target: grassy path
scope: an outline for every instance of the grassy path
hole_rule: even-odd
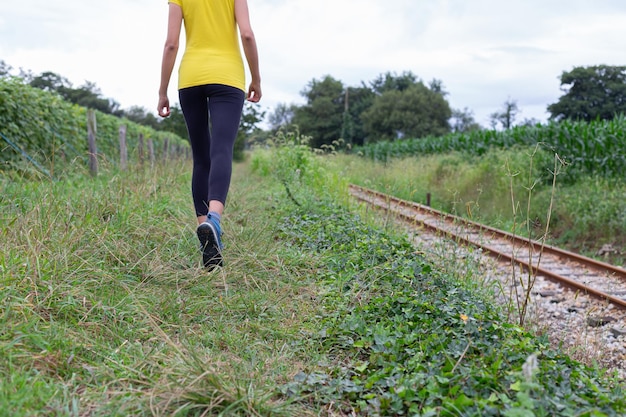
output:
[[[341,198],[341,174],[328,167],[326,159],[315,159],[305,147],[289,147],[253,158],[254,175],[246,165],[237,166],[224,223],[226,268],[209,274],[201,267],[189,192],[189,165],[52,183],[0,183],[0,415],[15,416],[378,416],[407,415],[432,416],[621,416],[626,412],[623,386],[597,369],[590,369],[549,348],[549,342],[507,323],[476,280],[439,269],[418,256],[405,237],[369,224],[329,197]],[[272,170],[286,175],[282,185],[272,179]],[[290,199],[282,186],[291,187]]]
[[[266,215],[275,203],[259,179],[250,177],[245,166],[237,166],[224,225],[227,267],[210,275],[200,267],[189,193],[189,166],[152,171],[50,183],[2,184],[0,246],[0,411],[12,416],[49,415],[202,415],[256,415],[305,415],[276,398],[276,387],[289,381],[302,363],[316,360],[315,353],[305,351],[297,341],[303,337],[303,318],[316,316],[315,287],[280,251],[272,234],[276,219]]]

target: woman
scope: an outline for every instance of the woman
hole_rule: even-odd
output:
[[[223,213],[231,178],[233,148],[240,121],[244,99],[256,103],[261,99],[260,77],[256,41],[250,23],[247,0],[169,0],[168,32],[163,54],[158,106],[158,112],[161,117],[170,116],[170,105],[167,92],[178,50],[181,27],[184,21],[186,40],[186,48],[180,65],[178,87],[180,104],[187,127],[193,158],[192,195],[198,222],[197,235],[200,241],[204,266],[211,270],[223,264],[220,220]],[[245,90],[245,73],[239,45],[238,31],[251,76],[249,87]]]

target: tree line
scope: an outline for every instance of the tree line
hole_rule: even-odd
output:
[[[301,105],[280,103],[267,117],[268,131],[263,131],[259,126],[265,119],[266,113],[251,105],[245,105],[235,151],[236,156],[241,157],[247,141],[252,137],[261,141],[280,129],[293,129],[297,127],[301,134],[312,137],[311,146],[318,148],[332,144],[339,139],[348,146],[359,146],[367,143],[444,135],[453,132],[466,132],[485,129],[476,122],[470,109],[452,109],[447,99],[448,94],[441,80],[434,79],[427,83],[409,70],[399,74],[388,72],[381,74],[374,79],[356,86],[348,86],[330,75],[311,80],[301,92],[306,102]],[[563,94],[558,101],[547,106],[551,121],[567,120],[580,121],[610,120],[620,114],[626,114],[626,66],[597,65],[585,67],[576,67],[561,74],[560,83]],[[89,82],[75,88],[66,78],[52,72],[45,72],[37,75],[20,70],[20,77],[33,87],[56,92],[70,102],[128,119],[160,131],[168,131],[187,138],[186,127],[180,106],[174,105],[171,110],[171,116],[165,119],[157,119],[153,113],[137,105],[123,111],[115,100],[104,97],[96,84]],[[508,99],[500,109],[490,115],[490,129],[507,129],[520,124],[537,124],[533,119],[518,122],[519,109],[516,100]],[[0,59],[0,76],[6,76],[13,69]]]
[[[472,111],[468,109],[451,109],[443,83],[435,79],[426,84],[411,72],[407,71],[400,74],[387,72],[368,82],[355,87],[346,86],[340,81],[329,75],[310,81],[300,94],[307,100],[303,105],[279,105],[269,117],[269,124],[272,130],[284,127],[297,126],[302,134],[312,137],[312,145],[317,148],[341,138],[345,143],[359,146],[367,143],[444,135],[453,132],[466,132],[485,129],[475,121]],[[559,122],[563,120],[580,121],[611,120],[621,114],[626,114],[626,66],[597,65],[586,67],[576,67],[561,74],[560,83],[563,94],[558,101],[547,106],[551,121]],[[489,128],[507,130],[517,125],[531,125],[539,123],[533,119],[517,120],[520,110],[515,100],[510,99],[505,102],[500,110],[491,114]]]
[[[450,129],[450,120],[452,113],[442,83],[438,80],[433,80],[427,85],[411,72],[396,74],[388,72],[379,76],[369,83],[362,82],[360,86],[346,86],[340,81],[329,75],[310,81],[301,93],[307,102],[302,105],[279,105],[269,117],[269,126],[273,130],[297,125],[301,133],[312,138],[312,146],[317,148],[341,138],[346,144],[363,145],[366,141],[379,140],[393,140],[409,137],[446,134]]]

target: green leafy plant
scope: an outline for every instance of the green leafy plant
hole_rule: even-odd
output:
[[[12,172],[32,176],[40,176],[42,170],[37,171],[37,166],[41,166],[53,177],[61,177],[66,173],[85,172],[88,154],[87,131],[87,109],[65,101],[57,94],[29,86],[22,79],[15,77],[0,77],[0,144],[2,151],[0,155],[0,170],[8,175]],[[96,111],[97,126],[96,139],[98,157],[105,165],[116,167],[120,156],[119,131],[121,124],[126,126],[128,160],[135,163],[139,158],[139,139],[141,135],[144,139],[143,157],[148,160],[148,140],[153,141],[155,158],[163,158],[164,154],[185,156],[189,147],[187,141],[170,133],[157,131],[127,120]]]
[[[328,353],[328,360],[318,366],[302,370],[283,390],[286,396],[301,397],[332,412],[374,416],[409,415],[431,415],[468,416],[499,415],[522,416],[532,411],[536,416],[583,414],[618,415],[626,410],[621,391],[584,366],[548,349],[547,341],[524,332],[520,327],[507,323],[485,296],[437,270],[415,254],[406,239],[368,226],[363,220],[328,201],[302,209],[294,207],[281,227],[282,238],[307,253],[317,253],[323,264],[316,269],[317,280],[327,287],[322,302],[326,313],[321,322],[322,332],[309,336],[311,344]],[[528,380],[519,380],[524,372],[532,374]],[[538,358],[531,365],[527,364],[529,357]]]
[[[303,185],[311,182],[316,175],[319,168],[315,161],[314,154],[309,144],[311,138],[300,134],[298,129],[287,131],[280,129],[274,136],[265,142],[264,146],[268,147],[273,151],[263,154],[255,154],[253,158],[253,169],[275,178],[283,185],[289,199],[296,205],[301,205],[300,199],[307,199],[311,197],[295,191],[301,190]]]

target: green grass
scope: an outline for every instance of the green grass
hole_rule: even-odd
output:
[[[309,279],[290,266],[291,260],[279,253],[273,234],[275,218],[263,215],[275,204],[258,184],[238,171],[225,218],[227,268],[209,275],[201,267],[189,190],[189,165],[152,171],[112,174],[93,179],[87,177],[58,182],[2,183],[1,211],[0,272],[0,408],[12,415],[197,415],[203,414],[248,415],[293,415],[293,407],[277,397],[275,387],[288,381],[301,361],[315,359],[296,343],[301,337],[301,318],[316,315],[315,288]]]
[[[340,174],[345,180],[405,199],[425,204],[429,193],[434,208],[507,230],[528,236],[529,232],[537,240],[545,231],[553,190],[544,178],[551,173],[545,169],[550,160],[554,171],[554,156],[532,148],[517,148],[513,150],[490,150],[478,158],[457,152],[441,155],[430,155],[395,159],[382,163],[352,155],[337,155],[329,160],[329,169]],[[566,172],[561,172],[556,178],[548,240],[551,244],[592,256],[606,243],[623,250],[603,260],[619,265],[626,265],[626,200],[622,197],[626,192],[626,181],[589,176],[580,177],[574,184],[565,181]]]
[[[336,159],[319,159],[297,147],[255,153],[251,164],[237,165],[224,221],[226,268],[209,274],[201,267],[190,195],[189,164],[102,175],[98,178],[74,177],[58,182],[0,182],[0,297],[0,411],[12,416],[200,416],[204,415],[251,416],[420,415],[478,416],[483,415],[621,415],[626,409],[621,384],[599,370],[584,366],[547,347],[547,342],[507,323],[477,285],[459,279],[418,256],[401,233],[380,227],[377,218],[358,217],[345,192],[348,177],[335,168]]]
[[[622,385],[601,370],[586,366],[550,348],[549,341],[507,323],[504,312],[492,304],[494,288],[481,288],[481,277],[472,277],[472,270],[461,276],[434,265],[416,253],[405,236],[392,229],[381,230],[384,219],[358,217],[352,214],[357,208],[343,199],[350,176],[345,173],[354,168],[340,156],[329,158],[302,157],[301,148],[280,148],[273,159],[264,152],[255,154],[253,165],[257,172],[280,177],[285,186],[284,194],[291,189],[299,205],[286,205],[281,237],[292,247],[311,254],[311,259],[318,259],[316,274],[318,285],[323,289],[320,301],[324,309],[318,331],[309,335],[310,346],[327,355],[324,361],[302,369],[282,391],[294,398],[304,397],[313,409],[321,409],[332,415],[509,416],[600,415],[622,415],[626,410]],[[289,168],[299,176],[285,175]]]
[[[485,416],[622,415],[626,410],[622,389],[614,385],[598,371],[588,368],[549,348],[548,340],[536,337],[504,321],[498,308],[488,301],[487,293],[443,273],[418,256],[405,238],[367,226],[360,218],[328,204],[294,213],[283,225],[284,235],[304,250],[314,250],[323,257],[325,267],[319,269],[320,284],[326,288],[322,302],[326,308],[321,331],[310,338],[329,354],[327,362],[305,369],[287,386],[286,393],[298,396],[308,394],[313,405],[327,407],[338,415],[347,411],[356,415]]]

